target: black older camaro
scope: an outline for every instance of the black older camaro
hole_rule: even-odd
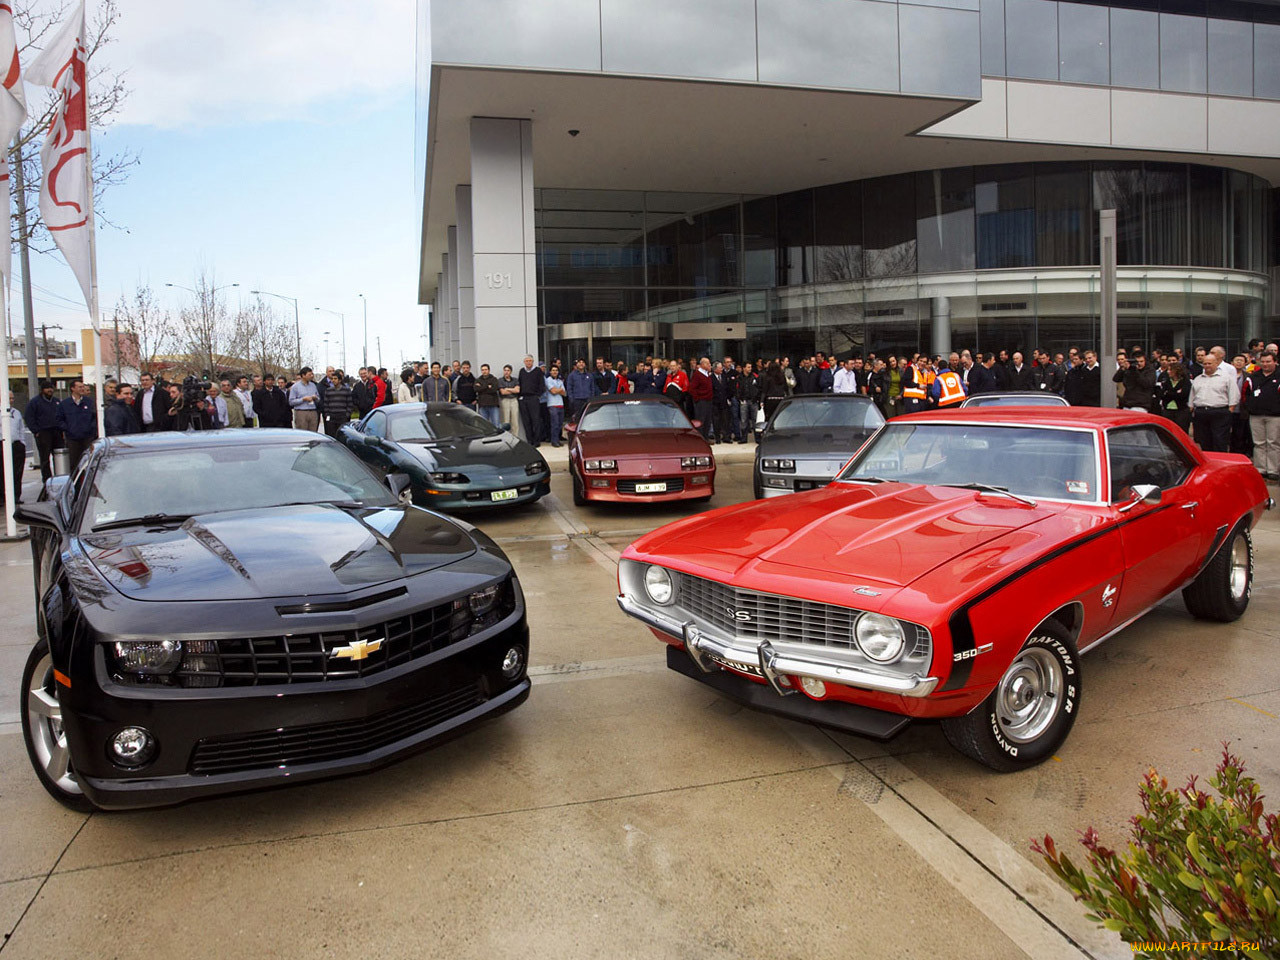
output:
[[[36,775],[55,799],[78,809],[136,807],[370,769],[520,704],[528,695],[528,635],[522,590],[501,548],[471,525],[398,502],[403,476],[382,479],[329,437],[290,430],[232,430],[113,438],[97,443],[70,478],[51,479],[40,502],[19,507],[19,519],[33,527],[38,636],[23,673],[21,713],[26,744]]]

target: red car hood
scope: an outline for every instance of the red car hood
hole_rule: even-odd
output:
[[[712,450],[705,440],[695,430],[607,430],[578,434],[577,438],[583,459],[638,457],[659,458],[710,455]]]
[[[819,573],[822,579],[834,576],[852,582],[904,587],[939,566],[955,560],[997,538],[1059,513],[1061,504],[1040,504],[1034,507],[1006,498],[967,490],[891,483],[872,485],[839,483],[806,493],[747,504],[669,525],[638,540],[631,548],[636,552],[730,575],[749,565],[774,565]]]

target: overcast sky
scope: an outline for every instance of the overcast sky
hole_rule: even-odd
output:
[[[414,208],[414,0],[224,0],[216,4],[193,4],[171,0],[122,0],[115,41],[103,58],[124,71],[131,93],[115,126],[94,133],[96,151],[132,150],[141,156],[127,183],[108,192],[102,212],[119,227],[99,230],[99,274],[104,323],[119,295],[131,293],[140,280],[151,284],[176,311],[183,293],[164,287],[165,282],[190,285],[201,266],[215,273],[219,284],[240,283],[228,292],[234,309],[237,292],[260,288],[300,299],[303,339],[314,344],[314,357],[323,361],[322,331],[330,331],[330,362],[340,362],[340,318],[314,308],[346,313],[347,368],[362,360],[362,292],[369,302],[369,359],[376,362],[376,337],[381,336],[382,364],[391,368],[422,353],[423,310],[416,302],[419,212]],[[33,259],[36,320],[74,330],[87,321],[79,290],[67,266],[54,254]],[[11,330],[21,328],[21,304],[13,304]],[[292,318],[292,306],[276,301]]]

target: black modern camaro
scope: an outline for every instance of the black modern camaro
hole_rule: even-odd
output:
[[[500,547],[466,523],[398,502],[406,477],[393,473],[386,483],[329,437],[290,430],[231,430],[192,434],[154,434],[100,440],[70,476],[49,481],[40,502],[19,507],[18,519],[32,526],[38,632],[22,680],[22,725],[29,754],[39,780],[56,799],[76,809],[137,807],[371,769],[523,702],[531,688],[526,674],[528,635],[521,587]]]
[[[409,476],[412,501],[418,505],[447,510],[532,503],[550,492],[550,470],[545,460],[530,444],[495,426],[471,409],[457,403],[435,402],[396,404],[375,409],[359,422],[342,426],[339,437],[356,456],[382,472],[403,472]]]

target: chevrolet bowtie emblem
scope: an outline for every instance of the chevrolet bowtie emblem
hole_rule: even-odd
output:
[[[329,656],[336,658],[345,658],[357,661],[365,659],[375,652],[381,649],[385,639],[378,639],[370,641],[359,640],[349,645],[333,648]]]

